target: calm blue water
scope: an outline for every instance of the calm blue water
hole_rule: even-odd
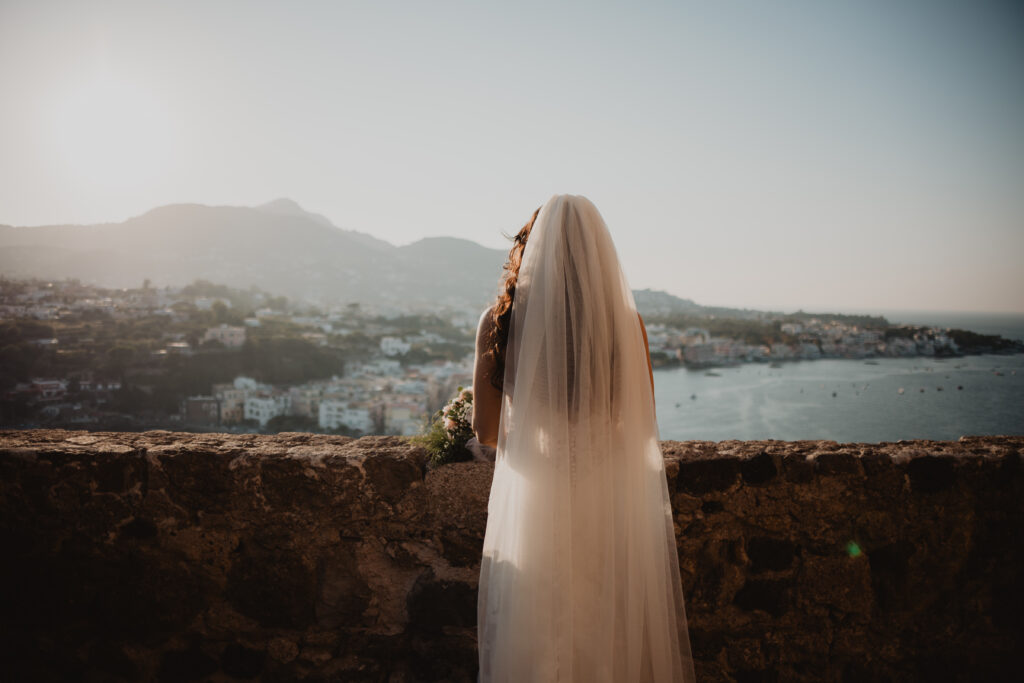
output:
[[[877,359],[870,364],[860,360],[821,360],[786,363],[776,369],[764,364],[749,364],[707,372],[680,368],[655,371],[655,398],[661,439],[772,439],[826,439],[844,442],[874,442],[904,439],[956,439],[963,435],[1024,435],[1024,353],[1008,356],[987,355],[948,359],[907,358]]]

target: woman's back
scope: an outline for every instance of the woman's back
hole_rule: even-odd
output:
[[[537,216],[524,251],[508,327],[496,461],[480,576],[479,637],[481,681],[680,681],[693,679],[664,464],[658,441],[644,335],[611,238],[597,210],[583,197],[553,196]]]

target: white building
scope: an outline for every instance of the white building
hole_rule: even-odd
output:
[[[296,387],[289,387],[288,392],[291,397],[291,414],[308,418],[318,418],[319,414],[319,407],[323,391],[322,386],[312,385],[307,385]]]
[[[233,382],[234,387],[237,389],[252,391],[260,390],[261,386],[254,378],[243,376],[237,376]]]
[[[423,399],[410,399],[391,400],[387,404],[387,417],[386,424],[388,433],[409,436],[418,434],[422,430],[425,413],[425,407]]]
[[[244,416],[247,420],[256,420],[263,428],[274,417],[287,414],[290,406],[290,398],[286,393],[273,396],[250,396],[245,399]]]
[[[246,331],[244,326],[231,326],[222,324],[216,327],[212,327],[207,329],[202,340],[203,342],[212,341],[217,341],[229,348],[238,348],[244,345],[246,337]]]
[[[425,395],[427,391],[427,381],[420,379],[407,379],[398,381],[394,384],[393,391],[399,394]]]
[[[401,364],[398,360],[378,358],[367,362],[362,366],[362,374],[381,376],[399,376],[403,374]]]
[[[232,384],[215,384],[212,388],[214,397],[220,401],[221,420],[222,424],[234,424],[240,422],[244,419],[245,409],[246,390],[237,388]]]
[[[380,345],[381,351],[388,356],[403,355],[410,350],[411,345],[399,338],[386,336],[381,338]]]
[[[196,308],[200,310],[211,310],[215,302],[220,302],[230,309],[231,305],[230,300],[220,297],[197,297],[194,301]]]
[[[365,432],[372,431],[372,412],[370,406],[364,403],[355,403],[339,399],[325,399],[320,402],[318,423],[321,429],[336,429],[342,425]]]
[[[683,346],[705,344],[709,343],[711,336],[708,330],[702,328],[692,327],[687,329],[679,336],[679,343]]]

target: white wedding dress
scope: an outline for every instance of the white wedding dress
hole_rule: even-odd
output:
[[[480,681],[624,683],[695,681],[679,572],[676,541],[643,339],[633,299],[607,228],[594,205],[583,197],[563,195],[551,198],[539,212],[525,247],[512,309],[497,450],[480,575],[478,609]]]

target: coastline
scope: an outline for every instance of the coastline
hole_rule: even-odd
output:
[[[739,359],[701,364],[688,363],[684,360],[670,357],[661,357],[654,359],[652,353],[652,367],[653,371],[684,369],[696,372],[716,369],[731,368],[749,365],[759,365],[771,368],[779,368],[784,365],[800,363],[806,361],[838,360],[845,361],[860,361],[870,364],[874,361],[898,358],[938,359],[942,360],[991,355],[996,356],[1007,356],[1024,355],[1024,347],[1011,349],[987,349],[967,351],[953,354],[911,355],[886,355],[882,354],[862,356],[848,355],[822,355],[802,357],[792,357],[772,359],[764,358]]]

